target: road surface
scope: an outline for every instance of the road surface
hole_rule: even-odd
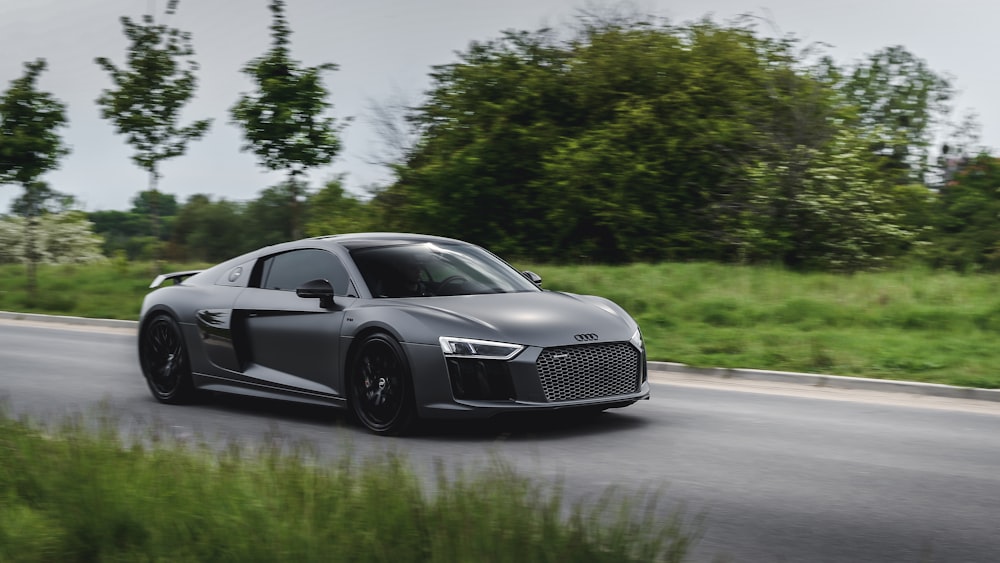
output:
[[[276,436],[312,442],[324,456],[335,457],[349,445],[358,456],[391,450],[404,453],[418,470],[431,472],[436,461],[472,469],[498,458],[545,482],[561,482],[572,499],[592,499],[612,485],[625,493],[663,488],[662,517],[682,506],[689,517],[704,515],[703,534],[692,560],[848,562],[871,561],[997,561],[1000,546],[1000,403],[814,388],[785,384],[745,383],[680,376],[656,380],[652,399],[584,423],[546,417],[489,424],[432,425],[418,437],[380,439],[346,423],[339,411],[263,401],[215,397],[193,406],[158,405],[150,396],[137,368],[134,336],[129,330],[35,324],[23,321],[0,321],[0,393],[10,411],[46,421],[102,409],[112,411],[127,429],[156,424],[179,437],[198,436],[210,441],[236,440],[250,444]]]

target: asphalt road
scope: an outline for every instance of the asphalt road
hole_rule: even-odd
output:
[[[997,561],[1000,550],[1000,404],[869,392],[806,388],[794,385],[741,383],[680,376],[661,379],[653,387],[653,399],[585,423],[550,417],[485,424],[432,425],[420,436],[398,439],[377,438],[346,424],[339,411],[233,398],[213,398],[195,406],[162,406],[151,399],[136,365],[134,338],[127,330],[53,327],[18,321],[0,321],[0,393],[10,411],[48,420],[94,411],[111,411],[127,429],[156,425],[179,437],[198,436],[211,441],[237,440],[249,445],[277,437],[314,443],[323,455],[333,457],[350,447],[356,456],[391,451],[404,453],[415,467],[430,474],[436,461],[471,469],[499,458],[546,482],[561,482],[572,499],[593,499],[612,485],[625,493],[663,488],[662,517],[683,506],[686,516],[704,515],[703,532],[694,560],[821,562],[826,561]]]

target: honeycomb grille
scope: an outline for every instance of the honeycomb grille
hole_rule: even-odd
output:
[[[639,351],[626,342],[595,344],[544,349],[535,363],[547,402],[556,402],[608,397],[630,394],[638,391],[640,383]]]

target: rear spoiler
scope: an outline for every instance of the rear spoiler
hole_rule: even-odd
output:
[[[202,272],[204,270],[189,270],[187,271],[182,271],[158,275],[149,286],[149,288],[157,288],[164,282],[171,279],[175,285],[181,283],[186,278]]]

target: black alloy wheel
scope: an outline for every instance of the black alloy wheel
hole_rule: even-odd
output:
[[[363,425],[376,434],[389,435],[399,435],[409,430],[415,418],[409,370],[400,345],[390,336],[380,333],[367,336],[357,350],[350,367],[350,403],[353,414]]]
[[[142,332],[140,344],[140,364],[150,389],[155,398],[161,402],[176,404],[190,401],[194,395],[190,367],[180,327],[173,318],[162,313],[153,319]]]

